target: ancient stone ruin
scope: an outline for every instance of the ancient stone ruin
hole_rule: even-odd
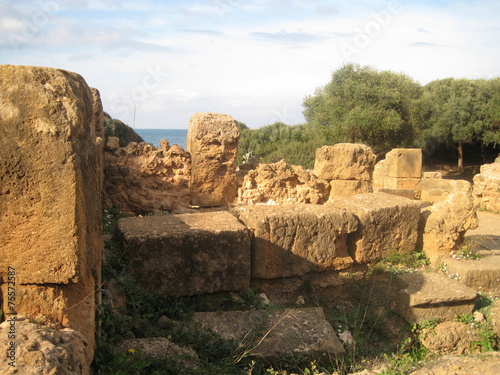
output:
[[[124,265],[140,289],[156,296],[181,297],[246,291],[252,287],[269,285],[275,289],[289,280],[332,286],[350,272],[368,270],[368,266],[396,252],[410,254],[423,250],[435,266],[447,262],[447,272],[462,275],[458,281],[439,273],[399,275],[395,311],[410,323],[437,318],[442,319],[473,310],[478,288],[491,289],[498,287],[498,257],[467,265],[450,257],[463,241],[466,232],[477,227],[476,206],[498,212],[499,163],[484,165],[472,184],[423,173],[421,149],[393,149],[379,163],[369,146],[353,144],[339,144],[318,148],[313,171],[281,161],[236,167],[236,156],[240,133],[236,121],[228,115],[196,112],[189,123],[187,150],[163,140],[159,149],[144,143],[133,143],[121,148],[117,137],[104,138],[102,108],[98,91],[89,87],[80,75],[56,69],[0,65],[0,182],[0,300],[5,322],[0,325],[0,339],[10,328],[9,317],[17,323],[16,350],[18,370],[31,374],[42,361],[46,374],[63,369],[68,373],[88,374],[95,349],[96,312],[100,299],[102,256],[103,252],[101,208],[117,208],[129,215],[118,221],[115,239],[121,247]],[[327,322],[322,307],[262,311],[196,312],[194,320],[225,338],[244,340],[243,333],[258,326],[269,333],[257,341],[252,354],[269,360],[290,353],[319,353],[337,356],[346,352],[335,329]],[[156,353],[153,347],[172,349],[177,346],[164,337],[148,342],[130,337],[126,345],[136,345]],[[46,347],[46,357],[42,359],[33,348]],[[12,370],[6,362],[0,362],[1,373]],[[9,350],[8,343],[0,340],[3,353]],[[191,349],[176,348],[195,358]]]

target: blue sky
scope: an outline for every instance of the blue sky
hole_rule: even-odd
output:
[[[500,2],[495,0],[462,1],[398,0],[379,1],[291,0],[189,0],[185,1],[51,0],[0,0],[0,64],[38,65],[60,68],[80,73],[90,86],[100,90],[105,111],[131,125],[135,122],[136,128],[186,128],[193,113],[203,111],[226,113],[254,128],[280,121],[290,124],[303,123],[303,99],[330,80],[332,72],[348,62],[352,62],[405,73],[423,84],[445,77],[488,78],[500,76]]]

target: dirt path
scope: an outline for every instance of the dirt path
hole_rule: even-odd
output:
[[[487,250],[500,251],[500,214],[496,214],[488,212],[479,212],[478,210],[479,226],[477,229],[467,231],[466,235],[466,239],[471,240],[476,240],[480,242],[478,244],[482,250]]]

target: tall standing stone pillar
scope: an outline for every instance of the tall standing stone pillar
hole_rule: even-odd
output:
[[[237,123],[231,116],[225,114],[209,113],[196,113],[191,117],[187,139],[187,150],[191,155],[192,160],[191,195],[191,204],[198,206],[219,206],[233,203],[237,197],[236,157],[240,133]]]
[[[103,180],[103,142],[102,105],[97,90],[91,89],[79,74],[58,69],[23,66],[1,65],[0,70],[0,299],[5,314],[25,315],[35,320],[55,323],[79,331],[87,342],[84,351],[88,362],[82,364],[83,373],[88,373],[94,350],[95,321],[97,290],[100,285],[102,244],[101,227],[101,197]],[[15,296],[10,302],[6,296]]]

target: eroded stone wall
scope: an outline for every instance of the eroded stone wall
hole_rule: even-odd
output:
[[[191,155],[177,145],[170,146],[167,141],[161,141],[161,148],[157,149],[146,143],[132,143],[120,149],[118,138],[110,137],[107,142],[105,152],[105,182],[103,196],[103,204],[105,208],[116,207],[125,212],[144,213],[156,213],[168,210],[175,210],[188,207],[190,203]]]
[[[328,182],[315,176],[301,166],[292,166],[287,164],[284,159],[278,162],[267,164],[259,164],[255,169],[248,171],[241,171],[241,185],[238,191],[238,203],[243,204],[257,204],[261,203],[274,204],[296,204],[305,203],[320,204],[325,202],[328,198],[330,188]]]

